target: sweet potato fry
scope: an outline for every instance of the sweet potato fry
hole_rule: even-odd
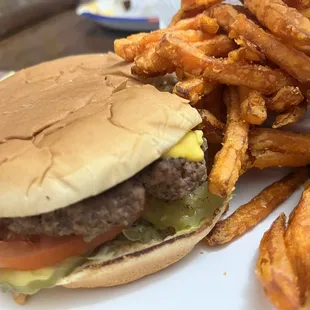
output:
[[[165,33],[174,31],[176,35],[177,35],[186,41],[195,42],[210,38],[212,38],[212,36],[199,30],[201,25],[200,20],[201,15],[185,20],[181,21],[173,27],[154,31],[149,33],[141,33],[130,35],[129,37],[125,38],[118,39],[114,41],[114,47],[115,53],[127,61],[132,62],[137,56],[156,43],[159,42],[162,37]]]
[[[290,261],[288,255],[284,239],[286,227],[286,217],[283,212],[274,222],[269,230],[264,235],[261,241],[259,249],[259,257],[256,266],[256,274],[264,289],[266,294],[275,306],[277,309],[286,310],[296,310],[301,308],[299,297],[299,293],[297,281],[297,277],[293,269]]]
[[[199,7],[203,7],[203,9],[206,9],[222,1],[218,0],[182,0],[181,4],[181,8],[185,11],[191,10],[196,8]]]
[[[129,62],[132,62],[139,52],[139,46],[137,43],[146,35],[148,34],[144,33],[140,33],[124,38],[118,39],[114,41],[114,50],[117,55],[121,57],[125,60]]]
[[[202,123],[198,125],[199,129],[203,130],[204,134],[204,135],[207,139],[208,142],[221,144],[223,138],[223,134],[225,126],[222,122],[217,119],[212,113],[205,109],[199,109],[198,111],[202,119]]]
[[[159,56],[156,51],[156,45],[153,44],[152,46],[147,48],[140,54],[135,59],[135,64],[132,68],[132,73],[139,76],[146,77],[153,77],[163,75],[167,73],[171,73],[175,70],[175,66],[171,62],[167,61],[164,57]],[[206,37],[204,33],[200,31],[189,30],[185,31],[175,31],[173,35],[177,37],[182,41],[183,40],[187,42],[198,42],[205,39]],[[143,38],[140,42],[145,39]]]
[[[135,58],[135,64],[132,68],[132,74],[142,77],[154,77],[167,74],[173,72],[175,68],[171,63],[164,58],[160,57],[156,52],[155,46],[152,46],[141,54]]]
[[[281,114],[277,115],[277,116],[274,123],[273,122],[272,128],[278,128],[294,123],[304,116],[305,113],[307,109],[307,105],[306,103],[302,103],[302,104],[295,106],[289,108],[288,110]]]
[[[261,28],[250,20],[243,14],[239,14],[236,18],[235,22],[230,27],[237,33],[242,36],[247,40],[258,46],[261,51],[272,61],[280,66],[284,70],[290,74],[302,83],[308,83],[310,80],[310,58],[303,53],[295,49],[284,44],[277,38],[273,35],[266,32]]]
[[[277,93],[271,100],[267,100],[267,107],[268,109],[273,111],[282,112],[288,109],[289,107],[298,105],[302,102],[304,98],[299,88],[298,87],[288,86],[289,87],[284,87],[280,89]]]
[[[175,85],[174,89],[174,93],[175,93],[181,97],[190,100],[192,104],[193,104],[197,103],[200,98],[204,95],[208,94],[209,93],[214,89],[215,85],[214,83],[208,82],[202,79],[201,79],[194,77],[181,81],[180,81]]]
[[[310,6],[310,1],[308,0],[284,0],[284,1],[288,6],[298,8],[296,9],[300,10],[304,8],[309,8]]]
[[[209,189],[211,193],[218,195],[222,197],[226,197],[231,194],[235,186],[235,184],[240,175],[241,167],[242,167],[246,151],[248,146],[248,138],[249,124],[241,120],[240,115],[240,102],[237,88],[233,87],[229,87],[224,94],[224,101],[227,107],[227,121],[224,139],[223,146],[219,153],[216,156],[214,165],[209,177]]]
[[[268,186],[256,196],[247,203],[241,206],[231,215],[225,219],[217,223],[211,232],[206,238],[207,243],[212,246],[223,244],[227,243],[249,231],[270,214],[275,209],[297,190],[308,178],[308,168],[300,168],[289,174],[280,180]]]
[[[200,29],[205,32],[211,34],[216,34],[219,28],[219,26],[216,20],[216,19],[210,17],[206,15],[202,14],[200,18]]]
[[[16,304],[21,305],[27,304],[26,303],[27,299],[29,295],[22,294],[18,293],[12,293],[13,297],[14,300]]]
[[[183,0],[181,3],[181,7],[173,17],[168,27],[170,28],[171,27],[175,25],[176,23],[185,18],[191,17],[196,15],[202,12],[208,8],[222,1],[220,0],[202,0],[204,1],[198,0]]]
[[[268,150],[262,151],[250,150],[250,162],[247,163],[247,169],[254,168],[262,169],[272,167],[301,167],[306,166],[310,164],[310,159],[309,155],[304,155],[288,153],[277,152]]]
[[[255,53],[250,49],[246,47],[241,47],[232,51],[228,54],[228,62],[232,63],[237,62],[241,63],[256,62],[261,62],[264,60],[259,55]]]
[[[167,28],[167,29],[155,31],[158,32],[162,32],[162,35],[163,34],[169,31],[186,30],[200,30],[207,33],[212,34],[216,34],[219,28],[219,26],[216,20],[216,19],[210,17],[202,13],[193,17],[184,19],[179,21],[172,26]]]
[[[194,43],[193,46],[194,46],[202,51],[208,56],[221,57],[225,57],[227,56],[229,52],[233,51],[237,46],[234,41],[229,38],[228,36],[224,35],[218,35],[213,38],[208,39],[200,42]]]
[[[294,8],[289,7],[281,0],[244,0],[244,5],[256,16],[258,20],[274,34],[285,41],[306,53],[310,51],[310,21]]]
[[[298,284],[300,292],[301,302],[303,304],[307,303],[307,298],[309,298],[310,284],[310,240],[309,236],[310,228],[310,187],[309,185],[304,191],[300,200],[297,206],[291,214],[290,217],[287,230],[285,236],[285,242],[288,252],[290,260],[293,266],[293,268],[298,277]]]
[[[274,70],[264,66],[249,64],[234,64],[227,63],[227,61],[206,56],[202,51],[176,37],[172,34],[165,34],[157,48],[157,53],[162,57],[167,59],[177,67],[181,67],[185,71],[196,76],[201,76],[202,74],[204,78],[228,85],[246,86],[254,90],[260,91],[263,93],[273,93],[275,92],[284,86],[292,85],[293,81],[290,77],[278,70]]]
[[[250,132],[249,147],[252,151],[256,151],[261,152],[267,150],[275,152],[279,152],[289,154],[293,154],[306,156],[310,157],[310,134],[304,134],[281,130],[277,129],[261,128],[256,128]]]
[[[216,5],[208,10],[208,13],[211,17],[216,19],[221,28],[222,28],[228,33],[230,30],[230,26],[235,20],[238,14],[238,12],[233,6],[226,4],[218,4],[220,5]]]
[[[310,7],[307,8],[300,10],[301,14],[303,14],[306,18],[310,19]],[[310,6],[310,4],[308,5]]]
[[[267,112],[265,102],[265,100],[263,96],[260,92],[254,91],[250,91],[248,95],[241,103],[241,118],[251,124],[257,125],[261,125],[267,118]]]

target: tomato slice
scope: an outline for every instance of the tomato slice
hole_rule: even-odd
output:
[[[83,237],[77,236],[53,237],[44,236],[36,237],[28,241],[0,241],[0,268],[26,271],[27,270],[34,270],[50,266],[55,265],[70,257],[81,255],[112,239],[122,231],[124,227],[117,227],[95,238],[89,242],[84,241]]]

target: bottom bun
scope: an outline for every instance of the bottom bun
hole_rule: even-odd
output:
[[[92,264],[78,271],[73,273],[60,281],[57,285],[69,288],[85,288],[108,287],[124,284],[131,282],[161,270],[178,261],[190,252],[195,246],[199,242],[209,233],[221,216],[226,208],[228,201],[226,201],[215,213],[211,222],[202,226],[197,230],[191,233],[173,236],[158,244],[146,247],[142,250],[99,264]]]

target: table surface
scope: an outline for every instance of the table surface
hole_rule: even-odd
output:
[[[78,54],[107,52],[113,50],[113,43],[116,38],[127,36],[127,32],[114,31],[105,29],[92,21],[76,15],[75,10],[68,10],[29,27],[15,34],[0,41],[0,70],[17,70],[46,61],[61,57]]]

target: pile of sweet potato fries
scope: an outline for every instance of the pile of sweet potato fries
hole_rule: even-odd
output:
[[[270,185],[249,202],[242,206],[227,218],[219,222],[205,240],[211,246],[227,243],[248,231],[267,216],[308,180],[308,166],[310,162],[310,135],[293,132],[281,127],[297,122],[305,113],[310,100],[310,0],[244,0],[242,5],[229,5],[217,0],[183,0],[181,8],[175,15],[167,28],[148,33],[140,33],[115,41],[115,52],[126,61],[133,62],[132,73],[142,79],[172,74],[177,77],[173,92],[187,100],[200,111],[203,121],[197,128],[202,129],[209,145],[209,188],[212,193],[226,198],[231,195],[240,176],[251,168],[284,167],[295,167],[293,171],[282,179]],[[306,187],[298,206],[293,210],[287,225],[285,215],[281,214],[265,234],[261,242],[256,271],[267,295],[278,309],[308,309],[310,305],[310,239],[307,235],[310,229],[310,187]]]

